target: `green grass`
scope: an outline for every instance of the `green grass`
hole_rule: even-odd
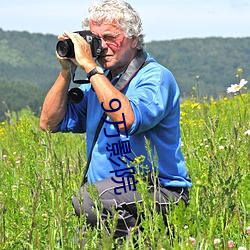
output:
[[[190,192],[191,201],[188,207],[181,205],[172,208],[167,216],[170,223],[167,228],[162,221],[163,217],[154,211],[154,204],[147,195],[147,188],[139,174],[137,188],[143,195],[144,203],[138,207],[145,215],[141,223],[145,230],[139,232],[137,238],[133,232],[117,249],[135,249],[135,240],[139,249],[228,249],[227,245],[229,240],[234,240],[236,250],[240,245],[250,249],[250,236],[245,232],[250,223],[250,136],[245,132],[250,130],[250,94],[217,100],[204,100],[188,99],[181,106],[181,123],[183,144],[182,148],[193,183],[193,187]],[[17,113],[7,113],[5,122],[0,123],[0,249],[80,249],[77,243],[73,240],[77,226],[85,225],[84,216],[79,222],[74,215],[71,198],[79,188],[85,163],[85,143],[84,136],[79,134],[51,134],[40,131],[38,118],[33,115],[29,109]],[[116,242],[102,229],[90,229],[87,233],[87,244],[86,249],[111,249]],[[113,233],[116,221],[108,221]],[[214,243],[214,239],[221,239],[219,244]],[[140,165],[140,157],[136,162]],[[97,209],[101,205],[97,201]]]

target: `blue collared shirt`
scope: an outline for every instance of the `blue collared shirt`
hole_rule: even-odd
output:
[[[148,155],[145,139],[149,140],[152,154],[151,159],[157,159],[157,164],[155,164],[158,172],[160,181],[163,186],[186,187],[191,187],[192,184],[190,179],[187,175],[187,170],[181,150],[180,126],[179,122],[180,116],[179,89],[175,80],[171,72],[147,55],[147,58],[150,62],[137,73],[126,88],[122,92],[129,100],[134,113],[135,120],[128,132],[128,138],[123,132],[117,137],[109,137],[105,136],[104,131],[108,135],[113,135],[117,134],[117,130],[114,125],[105,122],[93,150],[88,172],[88,182],[94,182],[102,180],[114,174],[109,172],[129,166],[121,162],[118,157],[123,158],[110,150],[113,146],[117,154],[119,149],[118,144],[119,140],[121,145],[128,145],[126,141],[129,139],[131,152],[126,154],[129,159],[133,159],[137,156],[146,156],[143,164],[152,169],[152,161]],[[83,100],[77,104],[68,102],[67,112],[65,117],[58,127],[58,131],[67,132],[83,133],[86,132],[87,138],[87,155],[89,155],[95,132],[103,111],[95,93],[91,88],[90,84],[85,84],[80,86],[84,94]],[[119,80],[120,74],[112,82],[113,86]],[[112,122],[108,116],[106,120]],[[153,155],[156,151],[157,156]]]

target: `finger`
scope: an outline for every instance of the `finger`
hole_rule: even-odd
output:
[[[56,55],[57,58],[61,60],[65,59],[65,58],[60,56],[57,51],[55,51]]]
[[[69,63],[73,64],[77,66],[79,66],[79,65],[75,58],[70,58],[58,56],[60,55],[56,52],[58,51],[55,52],[58,59],[58,60],[62,62],[65,61]]]
[[[63,33],[63,34],[65,37],[69,37],[69,33],[71,33],[65,30]]]
[[[58,40],[64,40],[69,38],[69,37],[66,32],[61,33],[63,34],[58,35],[57,39],[58,37]]]
[[[64,31],[63,35],[66,37],[71,39],[71,40],[77,37],[77,33],[67,32],[69,31]]]
[[[64,32],[65,36],[66,36],[74,42],[81,42],[86,40],[79,34],[74,32],[74,33],[66,31]]]

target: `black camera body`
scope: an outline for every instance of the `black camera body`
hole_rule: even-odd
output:
[[[80,34],[87,42],[90,45],[92,54],[93,57],[97,58],[100,54],[102,50],[102,44],[101,39],[94,35],[91,31],[87,30],[83,30],[85,31],[79,31],[73,32]],[[75,58],[74,45],[71,40],[72,39],[66,39],[64,40],[59,40],[56,46],[56,50],[59,56],[64,57],[71,58]]]

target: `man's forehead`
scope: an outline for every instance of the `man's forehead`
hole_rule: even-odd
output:
[[[102,23],[98,23],[91,21],[90,22],[90,29],[92,32],[105,33],[112,32],[110,33],[116,32],[120,32],[121,30],[121,29],[117,23],[111,23],[107,21],[103,21]]]

